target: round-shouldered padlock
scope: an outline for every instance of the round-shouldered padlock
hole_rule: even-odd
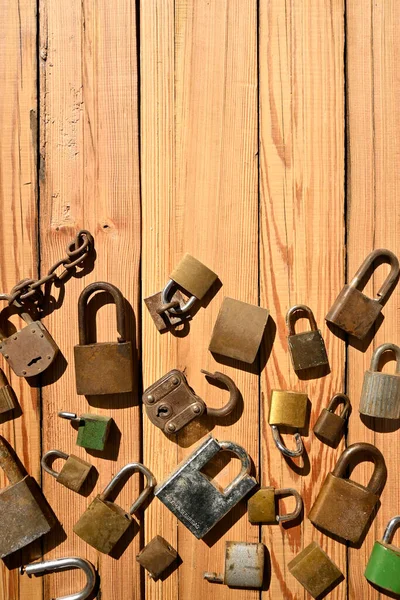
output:
[[[386,343],[381,345],[374,351],[371,361],[370,369],[365,372],[359,410],[360,413],[375,418],[400,419],[400,347],[392,343]],[[379,371],[380,363],[383,353],[393,353],[396,363],[395,373],[383,373]]]
[[[59,450],[51,450],[43,455],[41,462],[42,468],[49,474],[55,478],[57,482],[74,491],[79,493],[82,487],[86,481],[93,467],[90,463],[72,454],[68,455],[68,454]],[[65,462],[60,472],[55,471],[49,464],[53,459],[62,458]]]
[[[318,367],[328,364],[328,359],[326,351],[325,344],[320,331],[317,326],[313,312],[308,306],[299,304],[290,308],[286,316],[286,322],[288,330],[288,345],[293,367],[295,371]],[[311,330],[295,334],[295,322],[300,314],[309,320]]]
[[[382,540],[375,542],[373,549],[364,574],[367,580],[380,587],[395,594],[400,594],[400,548],[393,545],[393,539],[396,532],[400,527],[400,516],[396,516],[389,521]]]
[[[315,435],[324,443],[333,447],[337,446],[343,434],[346,423],[348,419],[351,408],[351,404],[348,396],[342,393],[336,393],[331,399],[328,405],[328,407],[323,409],[313,429]],[[334,413],[341,404],[343,408],[339,414]]]

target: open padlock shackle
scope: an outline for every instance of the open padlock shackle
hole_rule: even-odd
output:
[[[302,455],[304,450],[304,445],[301,436],[298,432],[294,433],[294,438],[296,445],[296,450],[289,450],[284,444],[280,434],[279,429],[277,425],[271,425],[272,433],[274,441],[276,445],[283,455],[291,458],[298,457]]]
[[[212,380],[218,381],[226,387],[230,393],[229,401],[223,407],[219,408],[214,408],[207,406],[207,415],[218,418],[227,416],[232,413],[238,403],[240,396],[240,392],[232,379],[226,375],[222,373],[217,371],[213,373],[209,372],[203,369],[200,371],[207,377]]]
[[[34,575],[42,575],[48,572],[52,572],[57,571],[77,568],[82,570],[85,574],[86,578],[86,586],[79,592],[65,596],[55,598],[52,600],[86,600],[94,590],[96,582],[96,572],[94,566],[87,560],[77,557],[68,557],[33,563],[20,567],[21,574]]]
[[[295,335],[294,320],[293,318],[295,313],[303,313],[305,318],[309,320],[311,331],[317,331],[318,329],[316,321],[313,313],[311,309],[305,305],[299,304],[290,308],[287,313],[286,318],[286,323],[288,330],[289,337]]]
[[[153,489],[156,485],[156,479],[149,469],[147,469],[142,463],[134,462],[126,465],[118,472],[104,490],[99,496],[100,501],[106,501],[107,498],[114,489],[118,483],[128,475],[130,476],[137,472],[142,473],[146,479],[146,485],[135,502],[132,505],[129,511],[131,515],[142,505]]]
[[[327,410],[332,413],[334,413],[339,405],[343,403],[343,408],[340,414],[341,419],[346,419],[350,409],[351,405],[350,400],[346,394],[342,393],[335,393],[332,397],[328,405]]]
[[[392,518],[389,522],[385,530],[382,540],[382,542],[387,544],[391,544],[393,540],[393,538],[396,532],[400,527],[400,515]]]
[[[382,305],[387,295],[389,294],[400,272],[399,263],[398,259],[394,253],[386,249],[376,249],[368,255],[357,271],[350,283],[349,286],[357,289],[364,276],[366,271],[371,267],[376,259],[382,256],[388,257],[388,262],[391,266],[391,270],[378,292],[377,292],[375,300]]]
[[[89,298],[95,291],[103,291],[107,292],[112,296],[116,306],[117,326],[117,330],[120,335],[121,336],[117,338],[119,343],[124,343],[127,338],[127,333],[125,315],[125,307],[123,293],[115,286],[106,282],[95,282],[88,285],[81,293],[78,300],[78,316],[79,338],[79,345],[87,345],[87,325],[88,321],[86,316],[87,304]]]
[[[282,515],[278,514],[276,516],[276,520],[278,523],[290,521],[296,519],[300,514],[303,507],[303,501],[301,496],[298,491],[292,488],[284,488],[275,490],[275,495],[279,497],[293,496],[296,502],[294,510],[290,513]]]
[[[218,443],[222,451],[228,451],[233,453],[240,459],[242,467],[240,472],[229,485],[225,488],[224,493],[227,494],[234,488],[239,484],[239,483],[245,476],[250,474],[251,468],[251,461],[250,457],[244,448],[232,442],[228,441],[219,441]]]
[[[382,489],[386,479],[387,470],[384,458],[380,450],[371,444],[362,442],[364,443],[355,443],[349,446],[340,456],[332,473],[335,477],[344,478],[346,470],[350,462],[354,460],[355,457],[361,457],[364,461],[371,460],[374,464],[374,470],[370,480],[367,486],[365,486],[371,494],[379,495]]]
[[[170,301],[170,295],[176,285],[177,285],[175,281],[170,278],[161,293],[161,300],[162,306],[159,312],[163,312],[167,311],[173,314],[178,315],[185,314],[191,310],[195,303],[197,299],[193,294],[187,302],[180,306],[179,307],[179,303],[173,302]]]
[[[44,470],[49,474],[56,478],[61,474],[50,467],[47,463],[48,463],[49,459],[54,458],[54,459],[59,458],[66,460],[69,458],[69,455],[59,450],[51,450],[44,454],[41,460],[41,465]]]
[[[376,348],[372,356],[371,360],[370,371],[378,371],[379,367],[379,363],[382,355],[386,352],[391,351],[395,355],[396,365],[396,369],[395,373],[400,375],[400,347],[395,344],[391,343],[385,343]]]

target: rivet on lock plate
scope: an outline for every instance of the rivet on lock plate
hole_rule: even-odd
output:
[[[384,458],[380,451],[373,445],[366,443],[357,443],[349,446],[341,455],[332,473],[328,474],[316,499],[309,514],[310,521],[317,527],[342,539],[357,544],[363,535],[379,501],[379,496],[385,484],[387,473]],[[368,485],[364,486],[344,477],[347,468],[352,461],[361,459],[374,462],[374,471]]]
[[[69,455],[59,450],[50,450],[42,457],[41,464],[44,470],[55,478],[57,482],[74,491],[79,493],[79,492],[86,481],[93,467],[90,463],[72,454]],[[56,471],[49,466],[50,461],[59,458],[63,459],[65,462],[60,472]]]
[[[171,565],[177,558],[178,554],[174,548],[161,536],[157,534],[140,552],[136,558],[137,562],[147,571],[152,579],[156,581]]]
[[[190,317],[190,312],[197,301],[203,298],[217,279],[218,275],[216,274],[190,254],[186,253],[171,274],[167,283],[163,290],[149,297],[144,299],[145,304],[149,311],[158,330],[163,331],[171,327],[176,326],[182,323]],[[182,290],[190,296],[189,300],[185,301],[181,291]]]
[[[155,496],[165,504],[169,509],[198,539],[202,538],[257,484],[256,480],[250,475],[251,465],[250,457],[244,449],[236,444],[226,441],[219,442],[212,436],[208,436],[205,440],[188,458],[181,462],[173,473],[163,482],[155,488]],[[241,471],[225,489],[221,489],[202,472],[203,467],[215,456],[222,451],[229,451],[238,456],[242,466]]]
[[[394,344],[387,343],[381,345],[374,351],[371,362],[370,369],[365,372],[359,408],[359,413],[375,418],[400,419],[400,347]],[[396,363],[396,368],[395,373],[383,373],[379,371],[380,362],[384,353],[389,353],[394,356]]]
[[[194,419],[200,416],[205,412],[210,416],[220,418],[229,415],[234,409],[240,397],[240,392],[231,378],[219,372],[212,373],[202,370],[207,377],[224,385],[230,391],[230,398],[226,405],[219,409],[208,407],[202,399],[190,388],[183,372],[173,369],[144,391],[143,400],[147,414],[152,423],[168,434],[176,433]]]
[[[296,457],[301,456],[304,450],[303,441],[299,431],[294,432],[294,438],[296,445],[296,450],[291,450],[286,447],[281,437],[280,428],[284,427],[289,428],[294,430],[301,430],[305,428],[307,419],[308,395],[304,393],[291,391],[272,390],[271,395],[271,403],[269,417],[269,424],[271,427],[273,437],[275,444],[282,454],[288,457]]]
[[[336,447],[343,435],[346,424],[350,413],[351,405],[349,398],[345,394],[337,393],[332,398],[327,408],[324,408],[317,420],[313,430],[316,437],[329,446]],[[343,405],[340,414],[336,414],[335,411],[339,405]]]
[[[243,588],[258,589],[262,587],[264,575],[265,551],[265,546],[261,543],[235,542],[227,541],[225,544],[225,565],[224,574],[218,574],[214,572],[208,572],[204,573],[204,579],[212,583],[219,583],[236,588]]]
[[[336,565],[316,542],[312,542],[291,561],[289,562],[288,567],[290,572],[308,592],[314,598],[321,598],[327,591],[332,589],[341,582],[344,578],[342,573]]]
[[[305,305],[297,305],[290,308],[286,316],[286,321],[288,329],[288,344],[293,367],[295,371],[318,367],[328,364],[328,359],[326,351],[325,344],[320,331],[317,327],[314,315],[310,308]],[[294,326],[297,315],[303,315],[307,317],[310,324],[311,330],[296,334]]]
[[[3,370],[0,368],[0,414],[6,413],[15,409],[17,405],[17,402],[14,390],[9,384],[8,380]]]
[[[69,420],[78,425],[78,431],[76,443],[79,446],[89,449],[103,451],[106,445],[107,441],[113,421],[112,417],[107,417],[102,415],[92,414],[85,414],[79,417],[74,413],[73,413],[63,411],[58,413],[59,417]]]
[[[393,545],[393,538],[396,532],[400,527],[400,516],[396,516],[390,520],[385,531],[382,541],[376,541],[374,546],[364,574],[367,580],[383,589],[391,592],[395,594],[400,594],[400,548]]]
[[[92,598],[92,593],[96,585],[97,579],[95,568],[89,561],[78,557],[68,557],[64,558],[60,558],[29,564],[25,566],[22,566],[20,570],[21,574],[27,574],[29,577],[33,575],[40,576],[50,572],[62,571],[72,569],[78,569],[82,570],[86,578],[86,582],[84,587],[81,591],[70,595],[54,598],[54,600],[87,600],[88,598]]]
[[[299,517],[303,506],[303,502],[299,493],[292,488],[276,489],[272,487],[260,488],[248,501],[248,518],[250,523],[255,524],[261,523],[264,524],[278,524],[282,522],[288,522],[294,520]],[[296,502],[295,509],[289,514],[279,515],[278,510],[277,501],[279,497],[286,497],[293,496]]]
[[[369,254],[356,273],[350,284],[345,285],[326,316],[326,320],[359,339],[363,339],[367,334],[376,320],[380,313],[383,305],[389,296],[399,276],[399,262],[397,258],[391,251],[384,249],[378,249]],[[358,288],[364,282],[365,276],[369,269],[373,267],[374,261],[382,257],[391,265],[391,271],[380,289],[377,293],[375,298],[371,298],[362,293]]]

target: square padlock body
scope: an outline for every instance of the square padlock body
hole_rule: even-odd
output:
[[[78,428],[78,432],[76,444],[79,446],[90,449],[103,451],[105,447],[113,419],[112,418],[99,415],[93,415],[87,414],[81,416],[81,421]]]
[[[40,321],[36,321],[27,325],[4,340],[0,341],[0,351],[6,359],[8,363],[16,375],[20,377],[29,377],[36,376],[45,370],[53,361],[58,352],[58,347],[44,325]]]
[[[77,393],[80,395],[98,395],[124,393],[132,392],[133,386],[133,369],[132,346],[131,342],[104,342],[85,345],[75,345],[74,350],[76,383]]]
[[[383,543],[379,541],[375,543],[364,574],[367,580],[376,585],[395,594],[400,594],[400,549],[390,544]]]
[[[340,415],[331,412],[324,408],[321,413],[313,429],[314,433],[322,442],[335,447],[339,442],[343,434],[346,422]]]
[[[367,370],[364,375],[363,384],[360,401],[359,412],[366,415],[377,418],[400,419],[400,375]]]
[[[71,454],[67,459],[64,464],[61,471],[57,477],[57,481],[72,491],[79,492],[86,480],[92,468],[92,465],[86,461],[78,457]]]
[[[187,292],[199,299],[202,299],[206,294],[218,277],[214,272],[188,253],[186,253],[172,272],[169,277],[177,284]]]
[[[10,385],[6,385],[0,389],[0,414],[8,412],[12,410],[16,407],[16,399],[15,394],[13,389]]]
[[[259,523],[266,524],[277,524],[276,513],[276,504],[275,489],[271,487],[259,489],[249,500],[247,505],[248,511],[248,518],[250,523],[255,524]]]
[[[328,359],[324,342],[320,330],[315,331],[308,331],[293,335],[288,337],[288,343],[293,367],[295,371],[316,367],[328,364]]]
[[[308,397],[306,393],[288,391],[272,390],[271,397],[271,403],[269,417],[269,424],[272,425],[291,427],[297,429],[302,429],[306,426],[307,416]]]
[[[356,288],[345,285],[326,316],[326,320],[359,339],[363,339],[367,334],[380,313],[382,309],[382,305],[377,301],[365,295]]]
[[[157,534],[140,552],[136,558],[140,565],[146,569],[154,580],[158,580],[161,575],[176,559],[178,555],[175,549],[161,536]]]
[[[265,557],[265,546],[261,543],[237,542],[226,541],[224,582],[227,586],[235,588],[256,589],[261,588],[263,584]]]
[[[328,589],[331,589],[343,579],[343,574],[324,551],[320,547],[316,542],[312,542],[287,565],[290,572],[301,584],[313,598],[321,597]]]

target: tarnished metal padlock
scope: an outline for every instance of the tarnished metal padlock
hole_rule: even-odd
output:
[[[259,523],[266,524],[277,524],[294,520],[300,515],[303,506],[303,502],[299,493],[292,488],[276,489],[272,487],[260,488],[248,501],[248,518],[250,523],[255,524]],[[279,497],[285,497],[288,496],[294,496],[296,503],[294,511],[288,514],[280,515],[278,511],[277,501]]]
[[[100,495],[96,496],[75,525],[73,531],[86,542],[102,553],[109,554],[133,522],[132,515],[139,509],[156,485],[156,481],[152,473],[141,463],[135,462],[126,465],[118,472]],[[146,479],[146,486],[137,499],[132,505],[128,513],[108,498],[115,488],[120,485],[120,481],[137,472],[142,473]]]
[[[47,504],[41,491],[35,480],[24,471],[19,463],[14,459],[4,438],[0,435],[0,467],[5,473],[11,485],[0,491],[0,557],[2,558],[22,548],[50,531],[56,522],[56,518]]]
[[[400,527],[400,516],[396,516],[390,520],[385,531],[382,541],[375,542],[371,555],[364,574],[367,580],[376,585],[395,594],[400,594],[400,548],[392,544],[393,538],[396,532]]]
[[[145,304],[149,311],[158,330],[163,331],[173,326],[179,325],[190,316],[190,312],[197,300],[201,300],[207,293],[218,277],[215,273],[191,255],[186,253],[171,274],[167,283],[163,290],[149,297],[144,299]],[[185,301],[178,287],[190,295],[189,301]]]
[[[207,415],[214,417],[225,417],[233,411],[240,397],[240,392],[231,378],[219,372],[212,373],[202,370],[207,377],[226,386],[230,393],[230,398],[226,405],[219,409],[207,407],[205,403],[190,387],[183,372],[176,369],[173,369],[144,391],[143,400],[147,414],[152,423],[168,434],[176,433],[194,419],[200,416],[206,411]]]
[[[349,446],[341,455],[332,473],[328,474],[309,514],[309,518],[312,523],[323,530],[353,543],[359,542],[379,501],[379,496],[385,484],[387,472],[383,454],[374,446],[367,443],[357,443]],[[344,479],[345,472],[350,462],[361,457],[365,461],[371,460],[375,465],[373,474],[367,487],[348,479]]]
[[[218,574],[214,572],[204,572],[204,579],[212,583],[219,583],[224,584],[230,587],[241,588],[261,588],[263,584],[265,555],[265,549],[264,544],[260,543],[236,542],[227,541],[225,549],[225,565],[224,574]]]
[[[289,562],[288,567],[290,572],[308,592],[314,598],[322,598],[324,594],[338,585],[344,578],[343,574],[335,564],[316,542],[312,542],[291,561]]]
[[[284,444],[280,434],[279,427],[283,427],[293,429],[304,429],[306,425],[307,417],[308,396],[304,393],[291,391],[272,390],[271,395],[271,403],[269,417],[269,421],[276,446],[286,457],[298,457],[304,452],[304,445],[300,434],[297,430],[294,434],[296,446],[296,450],[289,450]]]
[[[251,364],[255,361],[262,340],[269,315],[269,310],[227,297],[223,301],[216,321],[213,330],[209,348],[211,352]]]
[[[43,469],[57,480],[57,482],[72,490],[72,491],[79,492],[87,479],[93,467],[90,463],[72,454],[69,455],[59,450],[50,450],[42,457],[41,464]],[[49,461],[58,458],[65,460],[65,462],[60,472],[56,471],[49,466]]]
[[[321,332],[317,327],[314,315],[310,308],[305,305],[296,305],[289,309],[286,316],[286,322],[288,329],[288,344],[293,367],[295,371],[317,367],[329,364],[324,341],[322,337]],[[296,313],[305,315],[308,319],[312,330],[296,334],[294,326],[296,317]]]
[[[124,300],[121,291],[113,285],[105,282],[97,282],[88,285],[82,292],[78,301],[79,337],[79,345],[74,346],[75,369],[77,393],[88,396],[131,392],[133,388],[133,366],[132,345],[131,341],[126,341],[127,335]],[[97,291],[105,291],[111,295],[116,305],[117,329],[120,336],[116,342],[88,343],[88,335],[87,304],[90,296]]]
[[[83,571],[86,577],[86,583],[83,589],[79,592],[70,595],[54,598],[54,600],[85,600],[92,597],[92,593],[96,585],[97,580],[95,568],[90,562],[84,559],[76,557],[68,557],[66,558],[60,558],[34,563],[21,567],[20,572],[29,576],[36,575],[43,575],[49,572],[53,572],[72,569],[79,569]]]
[[[62,411],[57,414],[61,417],[68,420],[78,425],[78,431],[76,443],[79,446],[89,449],[103,451],[107,442],[113,420],[112,418],[101,415],[93,414],[85,414],[79,417],[75,413],[71,413]]]
[[[365,372],[360,401],[359,412],[370,417],[392,419],[400,419],[400,350],[399,346],[389,343],[381,345],[374,351],[371,362],[370,369]],[[393,353],[396,363],[396,370],[394,374],[380,372],[379,369],[381,356],[387,352]]]
[[[0,367],[0,414],[2,414],[11,411],[15,408],[17,403],[15,394],[13,388],[9,384],[8,380],[3,370]]]
[[[185,526],[199,539],[203,537],[257,484],[256,480],[250,476],[251,464],[249,455],[241,446],[227,441],[218,442],[213,436],[208,436],[205,440],[188,458],[181,462],[173,473],[163,482],[156,487],[154,493]],[[202,468],[220,451],[229,451],[238,456],[242,465],[241,471],[235,478],[224,490],[220,489],[202,473]]]
[[[161,536],[157,535],[144,547],[136,557],[137,562],[144,568],[146,569],[152,579],[156,581],[171,565],[177,558],[178,554],[174,548]]]
[[[356,273],[350,284],[345,285],[326,316],[326,320],[359,339],[363,339],[367,334],[380,313],[384,304],[397,280],[399,275],[399,262],[397,258],[391,251],[384,249],[377,249],[369,254]],[[391,266],[391,271],[380,289],[377,293],[375,298],[370,298],[364,294],[358,289],[365,278],[365,274],[373,265],[374,261],[381,257],[385,257]]]
[[[351,407],[350,400],[345,394],[337,393],[331,398],[328,408],[324,408],[317,420],[313,430],[316,436],[324,443],[333,447],[337,446],[343,434],[346,423],[348,419]],[[340,415],[335,413],[335,411],[339,405],[343,405]]]

